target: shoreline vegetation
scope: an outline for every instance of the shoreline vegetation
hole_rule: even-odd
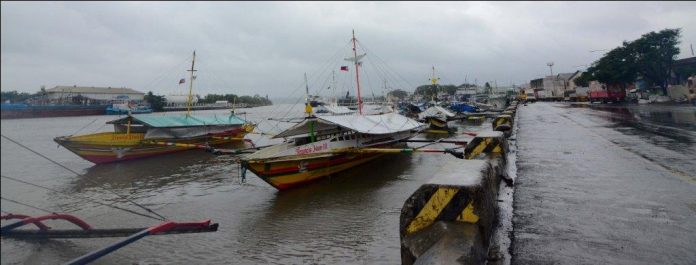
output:
[[[227,94],[223,95],[217,94],[208,94],[202,97],[199,95],[193,95],[197,98],[197,103],[209,104],[220,103],[220,101],[226,101],[227,103],[244,104],[255,107],[262,106],[273,105],[273,103],[267,96],[263,97],[257,94],[252,96],[244,95],[245,96],[240,96],[233,94]],[[35,99],[45,97],[45,91],[39,91],[35,93],[19,92],[15,90],[10,91],[2,91],[0,97],[2,103],[26,103],[32,99]],[[166,96],[162,95],[157,95],[150,91],[145,94],[143,101],[148,103],[154,111],[164,111],[164,108],[167,104]],[[57,104],[59,102],[53,102]]]

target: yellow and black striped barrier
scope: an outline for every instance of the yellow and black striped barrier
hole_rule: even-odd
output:
[[[492,127],[494,131],[500,131],[505,132],[505,136],[509,136],[511,133],[512,128],[513,124],[512,116],[510,115],[499,115],[493,120],[492,125]]]
[[[476,135],[476,137],[467,143],[464,152],[464,159],[473,159],[477,158],[482,155],[487,154],[496,153],[504,155],[507,152],[508,148],[507,142],[504,136],[504,133],[499,131],[489,131],[485,132],[481,132]]]
[[[489,243],[496,214],[496,200],[501,176],[505,169],[505,160],[500,157],[495,157],[487,160],[455,160],[444,166],[433,179],[423,185],[409,197],[402,208],[400,218],[400,231],[402,264],[412,264],[418,260],[422,263],[423,259],[428,260],[427,264],[460,264],[454,261],[463,260],[474,261],[485,260],[487,247]],[[455,245],[451,241],[461,241]]]
[[[466,118],[467,122],[475,124],[480,124],[484,122],[486,118],[485,116],[469,116],[467,119]]]

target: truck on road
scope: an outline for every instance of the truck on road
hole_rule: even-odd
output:
[[[596,81],[590,81],[589,102],[595,102],[599,101],[603,103],[612,102],[619,102],[624,100],[626,96],[625,89],[618,85],[608,85],[600,83]]]

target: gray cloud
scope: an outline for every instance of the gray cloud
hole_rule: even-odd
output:
[[[199,69],[196,87],[198,93],[268,94],[272,97],[288,96],[302,87],[304,71],[312,74],[340,49],[347,47],[351,30],[355,28],[359,41],[369,49],[369,61],[378,61],[374,55],[385,61],[398,76],[389,86],[413,90],[415,86],[428,83],[431,65],[435,66],[444,83],[458,84],[476,79],[479,83],[496,80],[500,86],[523,82],[548,74],[547,61],[555,61],[554,72],[571,72],[601,57],[601,52],[590,53],[589,50],[610,49],[650,31],[676,27],[683,28],[680,58],[690,56],[689,44],[696,41],[696,5],[692,2],[515,2],[511,3],[477,2],[270,2],[68,2],[2,2],[1,25],[1,85],[3,90],[37,91],[40,86],[70,85],[123,86],[163,94],[184,91],[176,82],[186,75],[191,51],[197,50]],[[382,82],[373,74],[364,80],[376,94]],[[318,78],[310,84],[314,90],[325,84],[327,80]],[[348,63],[339,60],[351,51],[346,49],[330,67]],[[339,79],[349,84],[351,78],[339,72]]]

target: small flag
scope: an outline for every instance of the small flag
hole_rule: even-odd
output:
[[[185,79],[183,77],[181,80],[180,78],[179,84],[181,84],[185,83]]]
[[[340,70],[343,71],[349,71],[348,68],[348,66],[341,66]]]
[[[195,80],[197,76],[193,76],[192,79],[193,80]]]

